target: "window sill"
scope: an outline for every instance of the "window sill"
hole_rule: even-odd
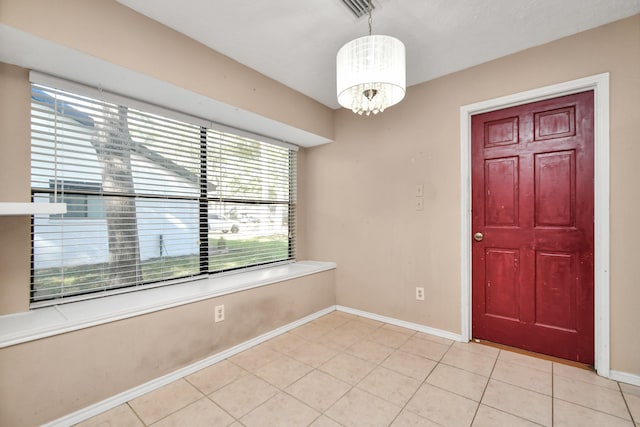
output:
[[[0,316],[0,348],[1,348],[111,322],[232,293],[296,278],[336,268],[336,264],[329,262],[301,261],[268,268],[218,277],[213,277],[177,285],[172,285],[88,300],[35,309],[28,312]]]
[[[33,203],[29,202],[23,203],[15,202],[0,202],[0,215],[5,216],[48,214],[63,214],[67,212],[67,207],[66,203]]]

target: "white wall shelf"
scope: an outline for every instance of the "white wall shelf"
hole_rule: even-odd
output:
[[[35,214],[63,214],[67,212],[67,207],[66,203],[34,203],[4,202],[0,202],[0,216],[34,215]]]

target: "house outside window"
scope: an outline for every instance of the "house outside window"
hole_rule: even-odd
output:
[[[58,202],[67,204],[67,212],[64,214],[52,214],[49,218],[74,218],[99,219],[104,218],[104,208],[101,198],[95,194],[100,194],[101,190],[101,183],[97,182],[67,181],[58,181],[50,180],[50,189],[55,191],[50,196],[50,203]],[[53,196],[57,191],[61,192],[56,201]]]

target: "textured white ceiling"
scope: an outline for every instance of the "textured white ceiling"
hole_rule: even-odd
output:
[[[335,55],[341,46],[352,39],[368,33],[367,17],[356,19],[339,0],[119,0],[123,4],[192,38],[332,108],[338,108],[335,91]],[[413,85],[512,53],[611,22],[640,12],[640,0],[374,0],[373,33],[395,36],[404,42],[407,50],[407,85]]]

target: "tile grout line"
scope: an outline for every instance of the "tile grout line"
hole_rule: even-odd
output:
[[[202,396],[195,400],[186,404],[186,405],[179,408],[172,412],[167,414],[159,419],[147,424],[143,422],[144,426],[151,426],[177,413],[181,411],[204,398],[207,398],[207,395],[188,381],[186,377],[182,377],[182,378],[169,384],[172,384],[180,381],[184,381],[190,386],[197,390]],[[129,402],[126,403],[129,404]]]
[[[625,421],[629,421],[629,419],[626,419],[614,414],[598,409],[592,408],[594,407],[585,406],[582,404],[567,400],[559,398],[556,399],[558,400],[576,406],[587,409],[591,411],[600,413],[601,414],[607,415],[614,418]],[[631,414],[629,414],[631,422],[633,423],[635,422]],[[625,404],[626,406],[626,402],[625,400]],[[628,411],[628,406],[627,409]]]
[[[396,352],[401,350],[402,345],[396,348],[397,347],[388,346],[373,340],[373,342],[391,349],[394,350],[380,361],[375,363],[375,367],[354,385],[348,384],[352,387],[347,391],[322,413],[324,415],[333,421],[338,422],[326,414],[339,400],[354,389],[356,388],[372,396],[379,397],[365,390],[358,388],[357,386],[364,381],[371,372],[380,367],[387,369],[397,374],[412,378],[402,373],[389,368],[384,367],[383,363]],[[355,355],[348,353],[347,350],[357,343],[368,340],[369,337],[376,331],[384,327],[387,323],[383,323],[372,330],[370,334],[361,337],[346,348],[339,351],[339,353],[347,354],[362,360],[373,363],[369,360],[363,359]],[[439,361],[435,361],[436,365],[430,370],[411,396],[407,400],[404,405],[400,407],[400,411],[396,415],[391,421],[390,425],[393,423],[406,407],[411,399],[413,398],[423,384],[439,363]],[[414,332],[408,335],[407,341],[416,335],[417,331]],[[326,373],[336,379],[345,382],[341,379],[335,377],[329,373]],[[385,401],[395,405],[393,402],[383,399]],[[449,344],[449,349],[452,347],[453,343]],[[424,357],[428,360],[434,360]]]
[[[479,399],[477,407],[471,422],[472,426],[474,422],[485,394],[494,371],[499,357],[502,350],[498,350],[498,354],[497,354],[492,367],[491,372],[490,372],[488,377],[487,382]]]
[[[319,417],[324,416],[341,426],[343,425],[326,413],[338,403],[341,399],[355,388],[355,385],[348,383],[342,379],[336,377],[332,374],[324,371],[320,369],[321,366],[327,363],[335,358],[341,354],[349,354],[344,352],[356,343],[362,341],[361,339],[355,342],[350,346],[344,349],[337,350],[337,354],[334,355],[314,369],[331,377],[337,380],[347,384],[351,387],[337,398],[333,403],[320,413]],[[373,330],[377,330],[380,326]],[[336,350],[334,347],[332,350]]]
[[[634,427],[638,425],[637,424],[633,416],[633,414],[629,405],[626,397],[624,391],[623,391],[619,381],[615,381],[621,394],[630,418],[632,423]]]
[[[250,372],[249,373],[254,375],[278,389],[280,393],[277,393],[261,404],[244,415],[246,415],[254,411],[268,402],[279,394],[282,393],[290,397],[298,402],[319,413],[319,414],[310,424],[312,424],[324,415],[324,411],[318,410],[290,393],[286,389],[300,381],[315,371],[322,372],[316,367],[294,358],[283,352],[277,350],[273,350],[283,356],[288,357],[311,368],[311,370],[285,387],[281,388],[274,384],[269,383],[269,381],[260,377],[254,373]],[[242,424],[241,420],[234,417],[235,421]],[[311,342],[303,337],[299,337],[307,342]],[[331,360],[334,356],[327,360]]]
[[[415,396],[421,388],[425,385],[427,380],[430,376],[435,370],[446,353],[452,349],[454,343],[452,342],[447,350],[440,358],[436,363],[433,368],[429,371],[425,377],[413,393],[401,408],[401,409],[391,422],[391,426],[405,409],[409,403]],[[421,415],[416,414],[418,417],[426,419],[431,422],[435,424],[439,424],[432,420],[421,416]],[[383,360],[385,360],[390,357],[392,353]],[[398,348],[396,351],[403,351]],[[381,362],[380,365],[381,366],[383,362]],[[433,359],[425,358],[431,360]]]
[[[554,385],[555,379],[554,381],[555,373],[555,364],[553,361],[551,364],[551,426],[553,427],[555,420],[555,394]]]
[[[307,403],[301,401],[294,396],[291,395],[285,390],[261,377],[255,372],[251,371],[227,358],[228,359],[223,359],[245,371],[246,373],[240,376],[229,383],[224,385],[218,389],[205,396],[208,399],[215,405],[221,409],[227,414],[236,422],[242,425],[244,425],[240,419],[259,408],[274,398],[281,392],[295,399],[311,409],[315,410],[315,408],[311,408]],[[264,402],[263,402],[240,417],[236,417],[212,399],[211,395],[217,391],[247,375],[251,375],[263,381],[276,388],[279,391],[275,395],[270,397]],[[281,357],[285,357],[298,361],[287,354],[286,353],[274,350],[267,346],[266,349],[276,352]],[[301,361],[298,362],[312,368],[308,373],[297,379],[294,383],[305,377],[307,375],[315,370],[316,368]],[[267,365],[272,362],[268,362],[256,368],[256,371]],[[306,342],[310,342],[310,341],[301,336],[295,335]],[[261,346],[269,342],[270,340],[260,344]],[[195,387],[204,394],[199,388],[192,384]],[[185,380],[189,381],[186,377]]]
[[[509,383],[498,379],[492,378],[494,371],[501,353],[508,350],[499,349],[495,362],[482,395],[480,399],[479,403],[477,411],[482,403],[483,405],[482,400],[486,391],[491,380],[514,387],[530,392],[536,393],[540,395],[550,397],[543,393],[533,390],[514,384]],[[484,405],[500,412],[534,424],[539,425],[544,427],[544,425],[530,419],[520,416],[499,408],[486,404]],[[553,426],[553,396],[552,398],[552,422],[551,426]],[[477,414],[476,410],[476,414],[474,414],[474,421]],[[510,362],[505,362],[503,359],[503,363],[508,363]],[[534,367],[529,369],[535,369]]]
[[[245,376],[251,373],[239,365],[235,364],[229,360],[231,358],[227,358],[215,363],[217,364],[226,361],[241,369],[242,369],[246,372],[239,376],[229,383],[222,386],[208,394],[190,381],[187,376],[183,377],[185,381],[201,393],[203,394],[204,398],[208,400],[217,407],[232,418],[236,422],[240,423],[240,420],[230,413],[224,408],[212,399],[211,396],[213,394],[217,391]],[[196,402],[200,400],[199,398]]]
[[[312,368],[310,371],[283,389],[281,389],[277,386],[273,385],[283,393],[315,411],[317,410],[312,407],[305,402],[292,395],[287,391],[285,389],[296,383],[310,374],[315,371],[323,373],[337,380],[349,385],[351,387],[337,398],[335,402],[323,411],[318,410],[316,411],[320,414],[310,423],[312,424],[321,417],[324,416],[340,425],[343,425],[336,420],[329,416],[326,412],[330,410],[339,400],[354,389],[359,383],[363,381],[366,376],[381,364],[378,364],[362,379],[354,385],[348,383],[342,379],[337,377],[318,368],[341,354],[349,355],[356,358],[369,362],[369,361],[348,353],[347,350],[356,344],[367,339],[367,336],[362,336],[345,348],[334,348],[324,345],[330,349],[338,352],[319,366],[313,366],[301,361],[298,361]],[[319,338],[333,332],[338,328],[356,319],[349,319],[349,320],[337,326],[330,328],[332,329],[316,338]],[[373,329],[371,333],[385,325],[384,323]],[[308,342],[312,342],[301,335],[302,339]],[[274,350],[280,354],[289,357],[287,354]],[[236,419],[236,421],[242,424],[240,420]],[[274,396],[267,400],[267,402],[273,398]],[[257,407],[259,407],[265,404],[265,402]],[[258,408],[254,408],[250,413]],[[313,342],[318,342],[314,339]]]
[[[557,398],[557,400],[571,404],[579,407],[588,409],[592,411],[607,415],[621,420],[629,421],[625,419],[609,412],[598,409],[591,407],[585,406],[579,403],[571,401],[565,399]],[[624,393],[621,388],[620,384],[617,380],[616,383],[617,385],[626,408],[633,426],[637,425],[634,419],[626,400]],[[614,390],[587,382],[568,377],[561,375],[557,375],[563,378],[576,381],[605,389],[612,391]],[[553,388],[552,390],[552,398],[555,402],[556,399],[553,395]],[[552,386],[553,386],[555,374],[552,378]],[[554,409],[555,404],[552,407],[552,414]],[[553,367],[552,370],[553,373]]]
[[[622,389],[621,385],[619,381],[616,381],[619,389],[621,393],[629,414],[632,423],[634,427],[637,427],[638,424],[637,424],[630,407],[627,401],[626,395]]]
[[[134,414],[138,420],[142,423],[143,426],[147,426],[147,425],[142,419],[132,406],[131,406],[129,402],[127,402],[125,403]]]
[[[448,347],[447,351],[443,353],[441,357],[436,361],[436,363],[431,370],[427,373],[425,377],[413,393],[401,408],[401,409],[396,416],[392,421],[390,425],[392,425],[395,421],[406,408],[410,402],[424,385],[427,384],[427,380],[436,369],[441,362],[444,357],[453,347],[454,342],[451,342]],[[435,424],[440,424],[430,419],[417,414],[418,417],[426,419]],[[393,352],[398,351],[404,351],[398,348]],[[428,360],[433,360],[426,357],[423,357]],[[416,336],[417,332],[416,333],[410,336]],[[412,352],[408,354],[413,354]],[[387,356],[390,357],[391,355]]]
[[[346,395],[352,391],[372,372],[377,368],[382,366],[382,364],[398,349],[394,348],[392,352],[381,361],[374,365],[376,366],[354,385],[347,383],[350,385],[350,389],[343,394],[324,411],[321,413],[341,426],[342,424],[325,413],[332,408]],[[361,337],[350,345],[344,349],[340,350],[338,354],[328,360],[331,360],[339,355],[340,353],[349,355],[365,361],[372,362],[346,352],[349,348],[358,343],[366,340],[376,331],[383,327],[386,323],[383,323],[375,328],[365,337]],[[337,378],[330,373],[323,371],[321,371],[340,381],[345,382],[343,379]],[[394,421],[402,410],[401,409],[391,423]],[[367,393],[376,397],[378,397],[368,392]],[[383,345],[385,344],[377,343]]]
[[[240,420],[230,413],[224,408],[213,400],[210,396],[211,395],[205,395],[205,398],[212,402],[215,406],[219,408],[225,413],[229,415],[234,421],[235,422],[237,422],[241,424]],[[212,392],[211,394],[215,393],[216,392]]]

